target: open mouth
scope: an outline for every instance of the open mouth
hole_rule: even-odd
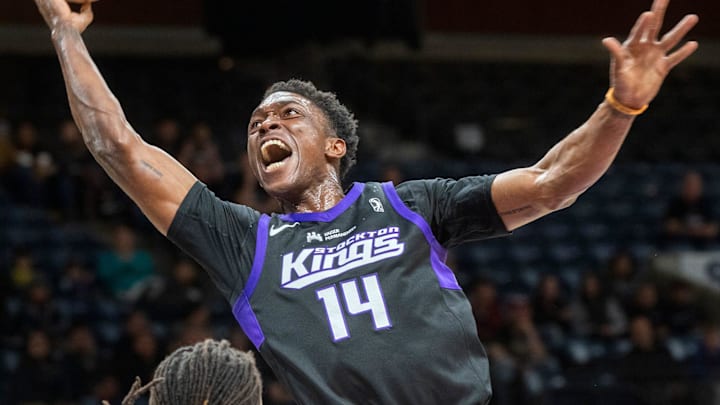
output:
[[[262,161],[266,168],[266,169],[271,170],[281,166],[285,163],[288,158],[292,155],[292,151],[289,146],[280,140],[272,139],[264,142],[260,147]]]

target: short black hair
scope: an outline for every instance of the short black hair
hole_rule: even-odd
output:
[[[332,129],[338,137],[344,140],[346,144],[346,153],[340,162],[340,177],[343,178],[356,162],[356,158],[359,139],[357,132],[358,121],[354,117],[353,113],[344,105],[338,101],[335,93],[318,90],[312,82],[295,79],[277,82],[271,85],[264,94],[263,99],[267,98],[270,94],[278,92],[289,92],[297,94],[307,99],[317,106],[325,115]]]

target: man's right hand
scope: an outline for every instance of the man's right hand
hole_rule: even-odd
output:
[[[87,0],[81,1],[82,5],[79,12],[73,12],[66,0],[34,0],[48,27],[52,30],[62,25],[69,25],[81,33],[93,22],[93,14],[91,4],[94,0]],[[79,1],[71,1],[74,3]]]
[[[157,148],[144,142],[127,121],[121,106],[107,85],[90,55],[80,35],[92,21],[91,0],[34,0],[40,12],[51,30],[53,42],[62,69],[72,115],[90,152],[110,177],[141,209],[161,233],[167,233],[181,203],[197,179],[171,156]],[[80,11],[75,13],[67,2],[82,4]]]

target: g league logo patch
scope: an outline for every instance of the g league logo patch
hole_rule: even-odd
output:
[[[382,203],[379,198],[374,197],[369,199],[369,203],[374,211],[379,213],[384,212],[384,208]]]

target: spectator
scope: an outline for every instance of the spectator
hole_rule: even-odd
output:
[[[86,216],[94,204],[93,202],[99,192],[98,183],[95,178],[99,176],[99,169],[95,163],[85,145],[80,132],[72,120],[65,120],[59,125],[58,132],[59,143],[56,149],[59,206],[66,219],[76,220]]]
[[[99,286],[94,273],[86,269],[79,261],[71,260],[66,265],[58,281],[58,295],[65,302],[67,309],[74,319],[82,319],[86,321],[94,320],[98,311],[96,307],[102,298]]]
[[[623,303],[629,300],[636,286],[638,272],[635,258],[627,251],[622,250],[617,252],[609,259],[605,281],[605,285],[609,294],[613,296]]]
[[[503,320],[499,302],[497,298],[497,292],[495,284],[491,280],[485,279],[480,279],[471,285],[468,291],[468,298],[472,307],[477,327],[477,332],[482,342],[491,342],[495,340],[499,331],[502,326]]]
[[[70,392],[70,399],[75,400],[80,400],[85,399],[91,394],[97,378],[101,375],[104,368],[103,365],[107,361],[100,356],[95,337],[89,327],[83,324],[78,324],[70,329],[68,336],[65,343],[65,353],[64,372],[68,378],[72,381],[68,388]]]
[[[630,325],[630,337],[632,348],[618,363],[618,373],[621,380],[634,386],[640,395],[650,404],[664,404],[683,403],[682,398],[688,399],[688,394],[685,387],[679,383],[684,376],[684,370],[673,359],[665,348],[658,344],[655,329],[650,319],[642,316],[632,318]]]
[[[38,279],[40,275],[34,264],[34,261],[29,250],[22,248],[17,248],[14,253],[13,263],[9,273],[10,273],[10,278],[9,282],[11,290],[15,292],[24,292],[34,281]]]
[[[627,312],[630,318],[643,317],[649,319],[652,323],[654,327],[659,328],[660,332],[664,337],[667,331],[663,323],[663,315],[659,304],[657,288],[655,284],[651,282],[644,282],[637,287],[633,294],[630,302],[627,307]]]
[[[536,403],[541,400],[545,388],[546,376],[556,366],[554,360],[547,351],[538,331],[532,321],[533,315],[533,310],[526,296],[515,295],[508,298],[504,325],[498,334],[498,340],[489,347],[491,362],[491,371],[495,376],[499,404],[514,403]]]
[[[122,401],[124,394],[120,389],[120,385],[116,376],[109,374],[104,374],[97,377],[97,382],[93,388],[93,401],[88,401],[88,405],[92,404],[93,405],[100,403],[101,400],[107,400],[112,404],[118,404]]]
[[[400,167],[396,165],[392,164],[387,164],[382,167],[380,178],[380,180],[384,182],[389,181],[396,185],[397,185],[403,182],[405,177]]]
[[[667,327],[669,335],[680,336],[687,336],[693,332],[704,321],[699,307],[696,302],[696,297],[695,290],[687,282],[681,281],[676,281],[671,284],[668,299],[661,305],[661,313],[663,317],[663,324]]]
[[[224,165],[217,145],[214,141],[211,128],[206,123],[197,123],[193,129],[190,138],[184,142],[178,156],[178,160],[194,174],[198,179],[206,184],[212,189],[222,189],[225,172]]]
[[[50,152],[40,145],[38,141],[37,131],[34,125],[25,121],[18,126],[15,138],[15,162],[9,174],[9,189],[13,190],[13,196],[21,203],[37,207],[46,207],[51,200],[54,176],[57,169]]]
[[[59,335],[62,330],[67,326],[69,319],[62,310],[57,300],[53,299],[53,293],[50,285],[46,282],[42,280],[38,280],[29,287],[26,294],[26,299],[23,304],[15,322],[17,328],[21,331],[26,331],[41,328],[55,335]]]
[[[186,323],[182,327],[178,328],[175,334],[175,339],[170,342],[168,346],[169,350],[172,351],[183,346],[192,345],[214,336],[209,325],[205,320],[196,318],[201,318],[207,315],[204,307],[200,307],[189,316]]]
[[[148,333],[153,333],[152,325],[146,313],[140,310],[135,310],[129,314],[125,320],[123,330],[120,337],[115,346],[115,353],[129,353],[132,349],[133,341],[139,336]]]
[[[175,263],[170,278],[165,278],[156,285],[146,298],[148,310],[153,314],[153,318],[170,323],[176,322],[186,317],[203,303],[206,295],[195,263],[187,259],[181,259]]]
[[[716,324],[707,325],[703,328],[702,339],[699,349],[692,357],[689,362],[690,370],[691,375],[696,382],[697,387],[696,394],[696,402],[699,404],[716,404],[720,403],[720,327]]]
[[[507,315],[503,326],[499,333],[499,341],[504,343],[511,354],[522,363],[527,364],[531,364],[540,361],[548,355],[532,321],[533,315],[533,310],[526,296],[519,295],[515,295],[508,298],[506,313]]]
[[[50,339],[47,333],[41,330],[35,330],[28,333],[26,343],[26,351],[10,381],[9,390],[10,404],[55,403],[68,397],[69,382],[59,361],[54,358]]]
[[[151,331],[144,331],[133,337],[131,342],[130,351],[120,351],[116,352],[116,357],[113,363],[115,366],[116,374],[121,385],[126,386],[130,386],[138,375],[144,381],[151,381],[154,373],[154,369],[161,360],[163,351],[157,338]]]
[[[716,219],[712,210],[713,203],[704,196],[703,189],[703,180],[700,174],[694,171],[688,171],[683,178],[680,194],[670,201],[665,215],[664,230],[667,241],[674,245],[687,245],[692,248],[702,249],[707,247],[717,240],[719,227]]]
[[[588,337],[607,338],[613,338],[622,335],[626,330],[627,325],[626,316],[619,302],[612,296],[605,293],[599,278],[596,274],[588,272],[584,275],[578,296],[571,305],[572,323],[575,334]]]
[[[538,284],[533,300],[534,322],[540,327],[544,327],[548,326],[565,330],[569,328],[571,317],[569,305],[563,298],[560,283],[556,275],[547,274],[543,276]]]
[[[163,118],[157,122],[155,126],[154,139],[153,141],[154,145],[171,155],[177,157],[180,151],[180,146],[181,138],[180,127],[177,121],[171,118]]]
[[[125,225],[118,225],[114,229],[112,250],[101,252],[98,257],[97,266],[98,275],[107,287],[117,296],[128,301],[134,301],[142,294],[154,272],[154,266],[152,258],[149,252],[136,248],[136,239],[134,231]]]

